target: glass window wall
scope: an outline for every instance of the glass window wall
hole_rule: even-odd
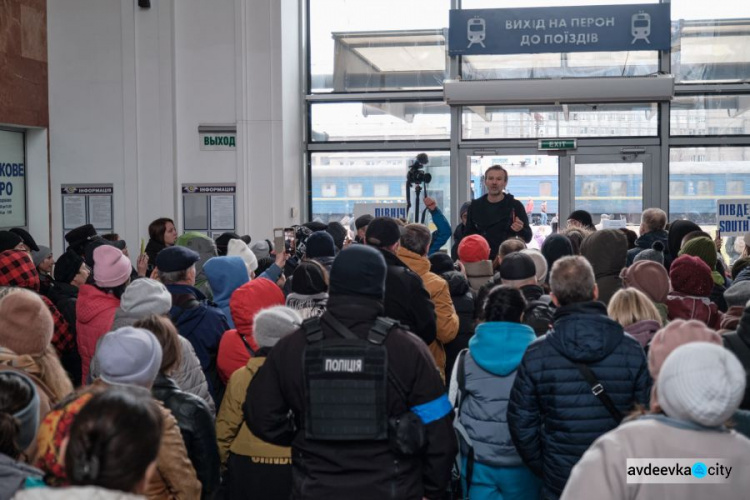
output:
[[[313,142],[382,141],[405,140],[448,140],[450,136],[450,108],[442,102],[348,102],[314,103],[310,106],[311,120],[311,138]]]
[[[603,137],[654,136],[658,135],[658,107],[654,104],[609,104],[603,105],[576,104],[557,106],[477,106],[465,107],[462,114],[464,139],[490,139],[564,137]]]
[[[418,152],[408,151],[384,152],[317,152],[311,154],[312,192],[312,218],[325,222],[338,221],[346,226],[352,222],[356,203],[406,203],[406,172]],[[424,170],[432,176],[431,183],[422,186],[422,197],[428,195],[436,200],[438,205],[446,216],[450,216],[450,154],[446,151],[428,151],[429,162]],[[414,203],[414,191],[412,187],[409,192],[411,202]],[[424,204],[420,198],[420,217]],[[353,191],[350,186],[360,186]],[[428,214],[426,220],[429,224],[430,218]],[[413,220],[413,212],[409,218]]]
[[[310,65],[309,72],[312,92],[343,92],[388,91],[410,89],[440,89],[446,76],[446,54],[444,29],[448,27],[449,0],[382,0],[375,2],[364,2],[360,0],[309,0]]]

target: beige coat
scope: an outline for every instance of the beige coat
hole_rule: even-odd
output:
[[[560,500],[600,499],[617,500],[731,500],[750,498],[750,477],[747,473],[750,467],[750,440],[734,431],[724,432],[684,429],[662,421],[648,418],[643,418],[624,424],[598,438],[585,453],[573,470]],[[732,467],[729,484],[628,484],[626,462],[627,458],[667,458],[671,459],[710,458],[726,459]]]
[[[436,340],[429,345],[430,350],[443,379],[445,381],[446,354],[443,346],[455,339],[459,328],[459,320],[453,304],[448,283],[438,275],[430,271],[431,264],[427,257],[419,255],[400,246],[397,255],[412,271],[419,275],[423,282],[423,286],[428,292],[435,307],[436,321]]]
[[[229,380],[216,422],[216,431],[220,458],[222,466],[226,466],[230,451],[236,455],[275,459],[291,459],[291,448],[276,446],[261,440],[252,434],[244,422],[242,407],[246,398],[247,389],[252,379],[265,361],[265,357],[251,357],[245,366],[235,371]]]

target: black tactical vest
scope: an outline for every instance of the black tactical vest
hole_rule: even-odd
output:
[[[307,335],[307,344],[304,355],[305,387],[306,392],[305,435],[307,439],[344,441],[361,440],[384,440],[388,438],[387,389],[388,378],[387,351],[383,344],[391,328],[399,324],[387,318],[378,318],[365,339],[360,338],[350,331],[330,314],[326,313],[321,317],[311,318],[302,323]],[[338,337],[325,338],[320,326],[322,322],[335,331]]]

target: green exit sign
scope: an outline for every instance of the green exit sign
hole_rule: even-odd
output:
[[[538,142],[538,150],[542,151],[559,150],[575,150],[577,147],[577,139],[540,139]]]

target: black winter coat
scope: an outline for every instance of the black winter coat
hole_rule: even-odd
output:
[[[629,249],[627,255],[626,266],[632,265],[636,256],[644,250],[651,249],[654,243],[658,241],[662,242],[664,246],[665,267],[668,269],[672,259],[669,255],[668,244],[668,232],[663,230],[656,230],[644,234],[635,240],[635,248]]]
[[[387,265],[386,287],[384,304],[385,316],[397,320],[410,331],[414,333],[428,345],[436,339],[436,316],[433,303],[420,277],[409,268],[394,254],[385,250],[381,250]]]
[[[535,473],[543,478],[543,499],[559,498],[573,467],[592,443],[601,435],[616,427],[617,423],[604,406],[592,393],[591,388],[573,363],[582,362],[589,366],[619,410],[624,414],[632,410],[636,402],[647,406],[651,382],[643,349],[635,339],[624,334],[622,326],[607,317],[605,306],[597,301],[570,305],[558,308],[555,314],[554,329],[529,345],[517,372],[508,407],[508,420],[512,439],[522,459]]]
[[[217,490],[220,484],[220,464],[214,420],[206,403],[200,398],[192,394],[181,391],[173,380],[159,373],[152,388],[152,395],[164,404],[170,411],[177,421],[191,462],[202,485],[201,499],[210,499]]]
[[[468,343],[474,333],[475,324],[474,319],[474,298],[471,292],[468,280],[463,274],[457,271],[447,271],[440,276],[448,283],[452,301],[457,314],[459,318],[459,331],[456,337],[452,341],[445,345],[446,357],[446,368],[445,373],[450,376],[454,364],[460,351],[468,347]]]
[[[390,450],[388,441],[328,441],[307,439],[305,433],[306,388],[302,358],[307,344],[305,332],[301,329],[279,341],[270,352],[264,364],[250,383],[244,407],[245,420],[249,428],[257,437],[274,444],[292,447],[293,473],[293,496],[296,500],[329,499],[382,500],[387,499],[414,500],[443,498],[457,450],[457,444],[451,421],[452,414],[443,384],[427,346],[413,334],[398,328],[391,330],[384,344],[387,350],[389,372],[401,383],[406,394],[406,402],[389,380],[387,391],[387,413],[388,417],[401,415],[409,408],[438,405],[435,412],[426,424],[426,445],[421,454],[413,457],[399,455]],[[384,313],[381,302],[367,297],[334,295],[330,297],[326,314],[330,314],[356,335],[365,338],[376,318]],[[329,338],[337,336],[321,321],[324,337]]]
[[[68,323],[70,331],[75,335],[76,331],[76,304],[78,296],[78,287],[72,285],[64,282],[54,281],[48,292],[47,296],[54,304]]]
[[[747,383],[744,397],[740,406],[741,410],[750,410],[750,307],[746,307],[735,332],[722,335],[724,346],[735,354],[742,364],[746,371]]]
[[[490,260],[494,260],[498,252],[500,244],[507,239],[516,236],[520,237],[527,243],[531,241],[532,233],[524,205],[510,194],[506,193],[502,201],[495,203],[490,203],[486,194],[472,201],[468,210],[465,235],[477,234],[482,235],[488,241],[490,248]],[[523,222],[523,228],[517,232],[511,229],[514,215]]]

